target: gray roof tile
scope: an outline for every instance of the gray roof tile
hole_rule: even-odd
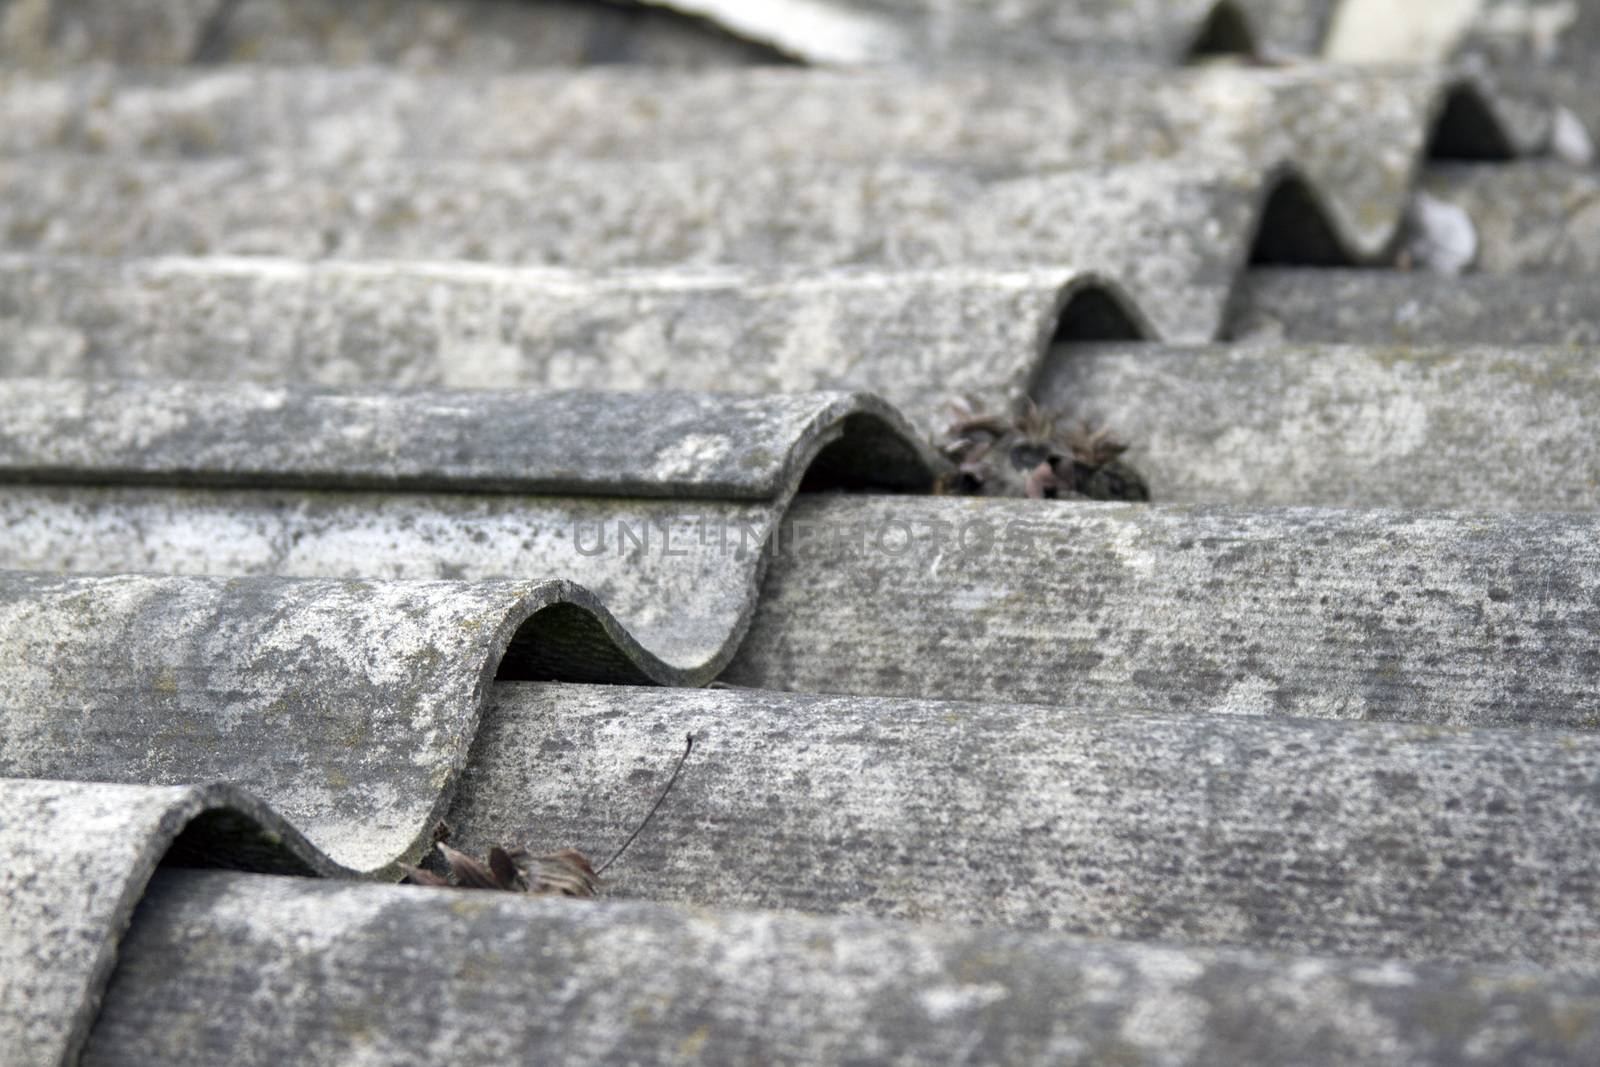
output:
[[[1201,340],[1215,335],[1235,276],[1248,257],[1261,207],[1279,177],[1255,171],[1156,164],[989,180],[964,171],[896,165],[793,164],[754,169],[719,162],[504,164],[385,162],[342,168],[257,159],[191,163],[77,159],[0,162],[0,227],[14,250],[109,256],[164,254],[245,254],[295,257],[449,259],[598,268],[732,265],[798,271],[835,267],[1046,267],[1100,271],[1136,292],[1153,289],[1173,295],[1145,313],[1164,337]]]
[[[1355,257],[1372,256],[1388,242],[1430,145],[1452,153],[1501,158],[1543,150],[1550,130],[1547,109],[1501,97],[1482,80],[1440,69],[1377,73],[1314,67],[1271,71],[1220,69],[1161,74],[1096,70],[1037,74],[1021,80],[972,70],[940,77],[764,69],[693,75],[610,71],[461,79],[376,72],[221,71],[154,79],[95,72],[65,81],[12,76],[0,100],[7,113],[5,143],[12,148],[192,156],[284,152],[342,164],[393,157],[465,161],[696,160],[746,172],[814,162],[957,164],[991,176],[1164,160],[1266,171],[1288,163],[1302,173]]]
[[[569,843],[603,857],[621,842],[671,768],[674,739],[692,731],[697,744],[666,806],[610,874],[615,895],[700,907],[763,908],[1058,930],[1111,937],[1409,959],[1490,960],[1592,968],[1600,962],[1588,843],[1600,844],[1600,819],[1589,804],[1590,783],[1600,769],[1600,736],[1559,731],[1489,730],[1236,716],[1096,713],[1093,709],[789,695],[753,690],[694,691],[511,683],[498,685],[449,818],[453,846],[477,853],[511,841],[544,852]]]
[[[636,646],[582,590],[556,582],[437,582],[182,578],[162,575],[66,576],[0,572],[0,639],[9,661],[0,677],[0,700],[7,743],[0,772],[11,777],[174,784],[225,779],[269,797],[315,844],[348,868],[384,871],[422,854],[470,743],[482,702],[497,671],[538,677],[563,666],[571,676],[633,681],[670,673]]]
[[[0,908],[0,967],[5,995],[0,1001],[0,1042],[7,1064],[28,1067],[74,1062],[99,1009],[101,994],[115,964],[117,945],[158,862],[188,830],[183,848],[192,863],[220,853],[244,869],[300,874],[337,872],[337,868],[315,853],[296,832],[257,803],[227,785],[161,787],[0,779],[0,886],[7,906]]]
[[[729,269],[606,272],[414,263],[281,262],[207,257],[122,261],[11,255],[0,260],[0,375],[99,379],[150,377],[353,386],[378,380],[409,387],[727,390],[756,393],[845,388],[881,394],[925,430],[940,428],[952,398],[968,393],[1001,407],[1031,380],[1053,336],[1123,339],[1150,333],[1134,298],[1103,277],[1066,270],[831,270],[805,275]],[[1158,306],[1183,292],[1181,286],[1142,292],[1140,301]]]
[[[1504,275],[1546,271],[1580,275],[1594,272],[1600,264],[1600,173],[1545,162],[1508,168],[1460,165],[1433,167],[1425,176],[1422,187],[1431,195],[1464,210],[1473,219],[1479,238],[1477,270]]]
[[[343,393],[196,383],[56,383],[13,379],[0,387],[0,479],[10,483],[0,498],[0,568],[99,573],[140,572],[321,578],[514,579],[483,594],[507,603],[567,601],[597,609],[598,619],[552,614],[603,645],[598,658],[576,648],[565,671],[704,683],[727,661],[742,634],[765,564],[764,548],[800,484],[899,491],[928,487],[942,464],[887,408],[869,399],[833,394],[752,399],[685,394]]]
[[[1262,269],[1249,272],[1238,286],[1226,335],[1239,341],[1264,344],[1297,343],[1360,345],[1444,344],[1530,346],[1600,343],[1600,295],[1591,279],[1575,274],[1445,276],[1426,272],[1307,269]]]
[[[1111,426],[1134,446],[1128,458],[1145,477],[1155,500],[1172,502],[1519,510],[1586,510],[1600,508],[1600,450],[1588,428],[1600,402],[1600,362],[1593,347],[1494,347],[1471,344],[1362,346],[1277,343],[1244,346],[1075,345],[1056,349],[1033,392],[1039,403],[1071,419]],[[1513,286],[1504,294],[1509,302],[1524,287]],[[1537,314],[1537,301],[1517,313]]]
[[[1600,598],[1595,516],[1583,515],[1077,504],[1047,509],[1029,501],[825,497],[805,501],[790,511],[787,550],[774,557],[748,635],[723,677],[734,684],[798,691],[1047,703],[1112,711],[1216,712],[1465,724],[1593,726],[1597,710],[1592,634]]]
[[[855,918],[678,909],[632,902],[577,906],[565,901],[174,871],[159,875],[132,934],[85,1064],[342,1063],[354,1058],[540,1058],[567,1063],[675,1063],[688,1053],[710,1062],[954,1064],[960,1062],[1099,1064],[1127,1056],[1166,1057],[1182,1062],[1286,1062],[1325,1067],[1393,1058],[1438,1066],[1511,1058],[1554,1064],[1591,1062],[1600,1046],[1590,1006],[1600,989],[1589,977],[1542,972],[1192,950],[1032,932],[917,926]]]

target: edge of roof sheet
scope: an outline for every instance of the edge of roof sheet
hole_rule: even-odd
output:
[[[663,601],[625,622],[606,604],[604,568],[582,585],[558,561],[526,580],[343,580],[327,578],[48,574],[0,570],[0,713],[12,712],[0,773],[33,778],[193,781],[227,776],[267,797],[326,852],[352,868],[377,871],[419,856],[464,764],[494,677],[692,685],[708,683],[732,659],[751,621],[769,554],[765,549],[808,473],[829,486],[921,487],[939,466],[931,451],[881,402],[852,394],[732,400],[680,393],[688,413],[733,409],[714,434],[697,434],[670,420],[664,431],[673,471],[653,466],[648,427],[623,437],[616,416],[637,415],[638,398],[582,393],[576,410],[560,411],[568,393],[524,411],[523,438],[548,421],[611,426],[618,456],[637,447],[677,496],[718,490],[759,511],[756,547],[724,567],[726,590],[693,626],[674,618],[671,601],[682,581],[708,580],[685,548],[686,569],[659,571]],[[561,446],[536,456],[543,474],[517,481],[517,456],[487,447],[488,467],[472,468],[473,432],[494,432],[485,416],[519,397],[447,393],[459,406],[429,405],[440,394],[341,394],[232,385],[18,381],[0,384],[0,476],[34,475],[81,484],[156,486],[204,481],[209,460],[212,484],[316,486],[547,487],[600,495],[600,505],[649,480],[604,477],[611,454]],[[113,756],[130,718],[169,723],[171,744],[151,746],[136,768]],[[215,427],[278,426],[266,436],[224,434],[208,456],[206,443]],[[219,755],[241,745],[263,753],[244,774]],[[285,714],[300,715],[315,728],[284,735]],[[96,421],[74,398],[93,397],[108,418]],[[400,724],[390,745],[375,739],[383,722]],[[79,726],[70,738],[50,726],[63,715]],[[644,401],[670,409],[673,398],[649,394]],[[618,548],[618,567],[637,568]],[[340,478],[343,461],[358,474]],[[611,589],[625,606],[627,588]]]
[[[225,866],[247,871],[317,876],[351,875],[310,844],[293,826],[250,795],[224,783],[170,787],[0,779],[0,854],[7,858],[0,875],[7,907],[0,909],[0,956],[8,995],[0,999],[0,1047],[6,1048],[8,1064],[73,1064],[81,1051],[116,962],[119,943],[156,868],[167,857],[191,866]]]
[[[0,711],[21,709],[24,719],[7,718],[3,773],[11,778],[175,784],[224,778],[271,800],[321,851],[345,867],[380,876],[422,856],[449,804],[496,677],[683,685],[706,680],[721,666],[678,671],[641,647],[589,592],[568,582],[343,581],[287,578],[216,578],[155,575],[66,576],[0,571],[0,638],[13,665],[0,672]],[[152,720],[168,723],[167,742],[150,744],[133,759],[119,742]],[[69,740],[54,728],[63,714],[80,726]],[[723,651],[730,656],[750,618],[748,610]],[[231,754],[241,749],[261,753],[243,769]],[[286,734],[286,716],[304,723]]]
[[[1264,172],[1261,197],[1251,241],[1251,262],[1268,265],[1355,266],[1376,264],[1396,254],[1409,222],[1413,200],[1420,191],[1420,175],[1430,160],[1453,159],[1504,162],[1547,155],[1552,147],[1549,115],[1525,113],[1511,97],[1499,93],[1488,78],[1467,70],[1442,79],[1433,91],[1423,126],[1424,136],[1405,164],[1403,181],[1395,188],[1395,197],[1355,204],[1342,194],[1334,176],[1317,176],[1295,157],[1282,157]]]
[[[177,1064],[208,1054],[213,1061],[351,1063],[422,1059],[431,1062],[902,1064],[1294,1063],[1309,1066],[1377,1062],[1448,1064],[1498,1062],[1593,1063],[1599,1029],[1589,1008],[1600,982],[1585,973],[1210,950],[1012,930],[751,911],[715,911],[620,901],[576,902],[513,895],[290,880],[220,872],[169,871],[159,874],[123,947],[124,958],[90,1042],[91,1063]],[[248,1010],[270,998],[271,1014]]]
[[[320,387],[381,373],[415,385],[454,375],[453,387],[540,387],[562,379],[583,387],[647,389],[672,379],[688,361],[697,377],[680,386],[739,389],[848,383],[884,395],[922,431],[934,429],[953,395],[969,393],[986,406],[1006,404],[1035,380],[1054,342],[1132,340],[1157,338],[1139,300],[1109,276],[1095,271],[1040,268],[1019,271],[954,269],[869,271],[838,269],[797,276],[750,269],[603,272],[458,263],[281,260],[211,257],[119,260],[0,253],[0,304],[8,313],[0,376],[36,374],[48,367],[62,378],[173,377],[269,382],[307,378]],[[304,314],[321,323],[332,308],[361,309],[411,301],[421,287],[447,284],[464,307],[481,309],[452,327],[414,321],[373,323],[354,340],[316,328],[280,329]],[[519,325],[499,341],[522,355],[511,373],[461,337],[497,327],[479,316],[509,309]],[[784,364],[783,343],[803,322],[820,318],[828,327],[806,336],[806,356],[772,382],[766,360]],[[595,337],[593,360],[563,359],[570,343],[536,326],[558,315],[576,337]],[[274,339],[241,351],[234,325],[248,320],[274,333]],[[946,303],[960,306],[965,335],[928,319]],[[906,373],[907,322],[915,322],[916,365],[935,367],[933,376]],[[697,323],[692,340],[673,346],[670,324],[687,314]],[[213,313],[147,314],[159,292],[162,306],[207,308]],[[638,342],[638,327],[653,340]]]
[[[431,490],[689,499],[773,500],[780,509],[821,461],[848,481],[883,488],[930,488],[944,463],[893,407],[869,393],[830,392],[751,396],[674,391],[642,393],[567,390],[333,390],[302,386],[219,382],[16,378],[0,380],[0,477],[22,482],[342,489]]]

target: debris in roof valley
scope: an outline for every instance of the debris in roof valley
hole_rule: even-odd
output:
[[[547,1064],[1594,1064],[1600,1061],[1600,445],[1600,171],[1600,6],[1563,0],[1456,0],[1407,8],[1347,0],[0,0],[0,1067],[508,1061]]]

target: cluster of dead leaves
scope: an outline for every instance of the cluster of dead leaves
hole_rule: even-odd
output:
[[[1129,446],[1118,440],[1108,428],[1093,429],[1086,423],[1062,430],[1056,416],[1040,411],[1031,401],[1016,417],[984,414],[965,402],[953,406],[954,419],[937,448],[958,467],[940,487],[951,494],[998,496],[1024,496],[1035,499],[1086,499],[1108,501],[1149,501],[1150,493],[1142,476],[1122,458]]]
[[[533,855],[523,848],[495,846],[489,850],[486,863],[440,841],[436,846],[450,872],[449,877],[418,867],[400,865],[411,883],[425,886],[499,890],[540,895],[559,895],[573,897],[592,897],[602,885],[598,874],[586,856],[572,848],[542,855]]]
[[[538,855],[521,846],[493,846],[483,862],[445,843],[450,828],[442,822],[435,834],[435,847],[448,874],[404,864],[399,865],[409,883],[429,887],[496,890],[536,895],[557,895],[571,897],[595,897],[602,885],[601,874],[621,857],[656,814],[674,786],[695,743],[694,734],[688,734],[683,752],[657,799],[635,829],[605,863],[595,867],[584,853],[569,848]]]

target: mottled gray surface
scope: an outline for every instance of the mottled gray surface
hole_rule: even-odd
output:
[[[359,393],[193,383],[75,383],[18,379],[0,385],[0,570],[413,579],[560,579],[578,586],[650,654],[647,671],[657,678],[707,682],[731,655],[752,608],[773,529],[799,485],[926,489],[937,461],[890,410],[870,398],[834,394],[754,399],[677,394]]]
[[[168,788],[0,779],[0,893],[6,904],[0,911],[0,1055],[9,1067],[54,1067],[75,1062],[116,961],[117,945],[158,861],[187,832],[177,851],[185,862],[228,864],[254,870],[287,873],[334,873],[338,870],[277,817],[250,798],[226,786]]]
[[[832,394],[733,396],[683,392],[491,391],[322,391],[295,385],[268,386],[221,381],[81,381],[23,378],[0,381],[0,480],[47,483],[308,486],[318,488],[393,488],[750,501],[781,500],[824,446],[839,442],[846,466],[857,448],[871,453],[876,484],[924,489],[933,481],[932,454],[890,408],[868,396]],[[849,419],[866,425],[844,440]]]
[[[0,571],[0,774],[12,777],[169,784],[226,779],[261,795],[337,862],[360,870],[376,870],[422,854],[466,756],[489,685],[498,672],[512,677],[545,676],[563,668],[576,677],[633,681],[677,677],[640,647],[582,590],[562,583],[326,581],[281,579],[214,579],[132,575],[63,577]]]
[[[723,912],[279,879],[220,873],[172,872],[159,875],[124,947],[124,959],[86,1053],[85,1064],[333,1064],[404,1059],[582,1063],[965,1064],[1293,1064],[1584,1065],[1600,1057],[1600,987],[1590,978],[1536,971],[1330,960],[1086,940],[1053,934],[929,928],[865,920]]]
[[[1090,67],[1018,77],[979,69],[941,75],[772,69],[689,74],[612,70],[463,78],[384,72],[226,69],[155,77],[94,71],[64,79],[13,75],[0,83],[0,149],[8,153],[79,151],[188,158],[283,153],[336,163],[400,157],[452,160],[740,160],[747,169],[807,161],[929,163],[978,167],[987,175],[1171,160],[1268,170],[1284,161],[1297,165],[1360,255],[1377,254],[1392,235],[1431,143],[1442,152],[1495,159],[1544,149],[1550,128],[1545,109],[1502,101],[1480,80],[1439,69],[1412,71],[1296,67],[1272,70],[1224,68],[1166,73]]]
[[[1582,275],[1600,271],[1600,171],[1574,168],[1554,163],[1526,163],[1511,167],[1455,165],[1433,167],[1425,176],[1422,187],[1430,194],[1466,211],[1475,223],[1479,240],[1477,269],[1492,274],[1547,272]]]
[[[1286,342],[1377,345],[1432,344],[1507,345],[1600,344],[1600,296],[1592,279],[1582,275],[1541,274],[1537,276],[1469,275],[1449,277],[1423,272],[1308,269],[1259,269],[1248,272],[1238,285],[1226,335],[1242,342],[1272,346]]]
[[[0,27],[0,54],[7,62],[41,66],[107,61],[145,66],[233,61],[342,64],[381,62],[411,68],[517,69],[532,66],[625,62],[685,68],[776,61],[771,51],[666,11],[581,0],[116,0],[8,0]]]
[[[542,852],[571,845],[603,857],[623,840],[670,769],[676,738],[693,731],[697,744],[666,807],[610,875],[624,896],[716,908],[755,907],[1013,927],[1043,927],[1099,936],[1415,959],[1489,960],[1592,967],[1600,963],[1600,908],[1591,857],[1600,842],[1600,739],[1591,734],[1236,717],[1104,714],[1039,706],[780,695],[756,690],[683,691],[510,684],[498,685],[448,820],[455,846],[481,854],[494,844],[519,842]]]
[[[1055,350],[1034,393],[1040,403],[1072,420],[1108,425],[1133,445],[1127,459],[1146,477],[1155,500],[1166,502],[1522,510],[1588,510],[1600,507],[1600,443],[1592,431],[1600,407],[1600,350],[1586,346],[1508,348],[1475,346],[1320,346],[1277,343],[1252,346],[1079,345]]]
[[[741,684],[785,690],[1034,702],[1107,711],[1230,712],[1484,725],[1523,723],[1591,727],[1600,715],[1600,557],[1595,516],[1072,504],[1042,507],[1030,501],[838,498],[808,500],[791,511],[785,551],[772,564],[749,634],[723,678]]]
[[[1216,336],[1235,277],[1250,253],[1264,202],[1284,175],[1263,175],[1259,168],[1205,168],[1176,162],[988,179],[970,171],[897,164],[861,165],[803,162],[752,167],[738,160],[478,164],[395,160],[336,166],[272,159],[182,162],[32,156],[0,163],[0,235],[9,250],[99,256],[249,254],[297,258],[466,260],[589,268],[742,266],[800,273],[833,267],[1055,268],[1099,272],[1135,294],[1160,294],[1141,306],[1161,337],[1204,341]],[[1283,257],[1333,255],[1320,237],[1284,219],[1273,228]],[[1354,234],[1340,234],[1350,252]],[[1393,228],[1399,218],[1373,220]]]
[[[1600,66],[1600,9],[1588,0],[1485,0],[1460,47],[1463,52],[1488,59],[1497,69],[1518,70],[1555,68],[1576,73],[1591,73]]]
[[[1137,304],[1163,302],[1159,290],[1129,295],[1104,278],[1068,270],[833,270],[806,276],[731,270],[602,273],[444,264],[304,262],[196,258],[119,261],[0,255],[0,375],[101,379],[155,377],[352,387],[379,380],[403,387],[596,389],[696,389],[761,393],[846,388],[881,394],[927,433],[944,427],[953,398],[970,395],[997,409],[1024,389],[1055,334],[1113,340],[1149,335]]]

